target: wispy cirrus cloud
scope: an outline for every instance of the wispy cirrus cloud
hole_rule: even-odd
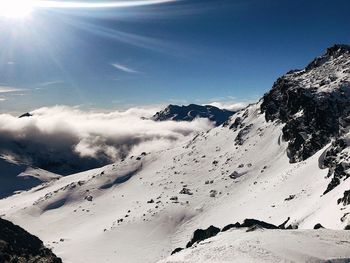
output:
[[[8,86],[0,86],[0,95],[3,95],[1,96],[0,97],[0,102],[3,102],[8,100],[9,98],[9,96],[21,96],[25,94],[21,93],[18,93],[25,91],[25,89],[19,88]]]
[[[65,82],[62,80],[53,80],[55,81],[50,81],[38,83],[37,86],[39,86],[34,89],[36,90],[42,90],[50,87],[53,86],[60,84],[62,84]]]
[[[22,91],[24,91],[24,89],[14,87],[6,86],[0,86],[0,93],[12,93]]]
[[[63,83],[65,82],[61,80],[56,80],[54,81],[49,81],[40,83],[39,86],[44,87]]]
[[[135,74],[140,73],[140,72],[125,65],[118,63],[112,63],[111,66],[121,71],[126,73],[130,73]]]

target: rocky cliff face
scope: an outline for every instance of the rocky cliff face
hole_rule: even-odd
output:
[[[342,45],[336,45],[326,50],[328,51],[322,56],[317,58],[313,61],[303,70],[292,71],[281,77],[275,82],[271,91],[264,95],[261,110],[265,113],[266,121],[279,121],[285,123],[283,130],[283,139],[289,142],[288,149],[288,155],[291,162],[298,162],[306,159],[321,149],[329,143],[333,141],[332,145],[328,150],[321,166],[330,168],[328,176],[333,176],[332,181],[325,192],[326,193],[339,184],[342,179],[349,177],[348,169],[349,165],[348,161],[349,157],[345,152],[349,146],[349,142],[347,133],[350,123],[350,46]]]
[[[60,263],[63,261],[54,255],[50,249],[44,247],[43,242],[38,238],[30,234],[20,227],[15,225],[8,221],[0,218],[0,261],[5,263],[9,262],[26,263]]]
[[[191,104],[187,106],[170,105],[163,110],[155,114],[152,119],[156,121],[164,121],[168,120],[179,121],[191,121],[197,118],[207,118],[211,121],[216,123],[217,127],[223,123],[228,120],[230,116],[232,116],[235,112],[223,109],[220,109],[216,107],[208,105],[203,106],[201,105]]]

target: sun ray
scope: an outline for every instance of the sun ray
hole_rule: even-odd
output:
[[[18,19],[27,17],[36,9],[44,8],[49,9],[98,9],[117,8],[121,8],[143,6],[154,5],[175,2],[180,0],[145,0],[119,1],[101,2],[71,1],[60,1],[38,0],[0,0],[0,17]]]
[[[114,8],[131,7],[151,5],[161,4],[175,2],[179,1],[177,0],[143,0],[123,1],[101,2],[97,2],[75,1],[52,1],[42,0],[40,1],[36,1],[35,4],[36,7],[51,8],[95,8]]]

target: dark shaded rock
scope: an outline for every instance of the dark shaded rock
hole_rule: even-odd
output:
[[[267,121],[271,121],[278,120],[286,124],[283,129],[283,138],[289,142],[288,149],[288,155],[291,162],[296,162],[304,160],[311,156],[317,151],[323,148],[331,139],[339,134],[340,126],[340,119],[348,115],[350,111],[350,97],[349,83],[339,83],[337,88],[333,87],[328,91],[319,90],[319,83],[312,79],[317,77],[308,74],[308,71],[316,68],[333,59],[337,56],[346,54],[348,56],[337,62],[342,65],[341,63],[347,63],[350,56],[349,52],[350,46],[337,45],[328,49],[326,54],[318,58],[305,68],[307,70],[284,75],[275,82],[270,92],[264,95],[263,102],[260,109],[265,113],[265,117]],[[337,73],[330,65],[329,72],[319,71],[323,78],[330,78]],[[315,87],[307,87],[303,84],[305,79],[315,83]],[[332,79],[328,81],[332,84]]]
[[[226,225],[227,226],[223,227],[221,231],[224,232],[229,230],[233,228],[237,228],[241,227],[240,223],[236,222],[238,223]]]
[[[262,228],[269,229],[278,229],[278,227],[272,224],[262,221],[254,219],[245,219],[243,223],[240,227],[252,227],[256,225],[258,225],[262,227]]]
[[[240,175],[237,171],[235,171],[233,172],[228,176],[232,179],[236,179],[240,177]]]
[[[170,105],[163,110],[155,114],[152,118],[153,120],[158,121],[174,120],[175,121],[191,121],[197,118],[207,118],[211,121],[216,123],[216,127],[222,124],[230,118],[235,112],[223,109],[220,109],[216,107],[208,105],[202,106],[203,105],[189,104],[191,105],[185,106]]]
[[[233,129],[234,131],[238,129],[242,124],[242,120],[243,121],[241,117],[237,117],[234,122],[230,125],[229,129]]]
[[[330,57],[337,57],[347,53],[350,53],[350,46],[348,45],[337,44],[327,49],[326,54],[322,56],[318,57],[312,61],[309,65],[306,66],[306,70],[308,71],[313,69],[319,67],[328,61]]]
[[[350,167],[349,159],[350,157],[345,151],[348,146],[345,138],[341,137],[333,141],[331,146],[327,149],[322,164],[324,168],[329,168],[327,177],[332,177],[332,179],[324,193],[325,194],[332,190],[341,183],[342,180],[350,177],[350,174],[345,171]]]
[[[190,189],[184,187],[179,193],[182,194],[193,195],[193,194],[190,190]]]
[[[187,243],[186,248],[188,248],[192,246],[194,244],[209,238],[217,235],[220,231],[220,229],[214,226],[211,226],[206,229],[197,229],[194,233],[192,238],[190,242]]]
[[[38,238],[30,234],[20,227],[15,225],[8,221],[0,218],[0,262],[16,262],[39,263],[60,263],[63,261],[54,255],[50,249],[44,247],[43,242]]]
[[[235,139],[235,144],[238,145],[243,145],[243,144],[247,138],[250,131],[253,125],[254,124],[251,124],[247,126],[243,128],[242,128],[238,134]]]
[[[325,192],[325,194],[335,188],[342,180],[347,179],[350,175],[346,173],[346,169],[350,166],[348,162],[344,162],[344,159],[340,160],[342,150],[347,147],[343,136],[350,124],[350,72],[349,68],[350,54],[350,46],[344,45],[336,45],[326,50],[327,52],[313,61],[303,70],[294,72],[290,72],[277,80],[270,91],[264,95],[261,110],[265,115],[266,121],[275,121],[284,123],[283,132],[283,139],[288,142],[288,146],[287,153],[291,163],[302,161],[310,157],[329,143],[334,140],[324,159],[323,168],[329,168],[329,175],[332,179]]]
[[[296,229],[299,227],[295,226],[290,226],[286,228],[285,227],[286,223],[290,220],[289,216],[288,219],[279,226],[276,226],[272,224],[262,221],[254,219],[245,219],[242,225],[238,221],[234,224],[230,224],[222,228],[222,230],[220,231],[220,229],[214,226],[210,226],[209,228],[202,230],[204,229],[197,229],[194,233],[192,239],[187,243],[186,248],[190,248],[194,244],[212,237],[217,235],[219,232],[223,232],[227,231],[233,228],[248,228],[246,232],[253,231],[254,231],[258,229]],[[182,248],[177,248],[170,254],[172,255],[184,249]]]
[[[28,113],[25,113],[18,117],[21,118],[28,117],[32,117],[33,115],[32,114],[27,112]]]
[[[280,229],[286,229],[286,225],[290,219],[290,217],[288,217],[286,221],[285,221],[277,227]]]
[[[173,196],[169,198],[171,199],[169,200],[177,202],[178,201],[178,197],[177,196]]]
[[[298,229],[298,225],[290,225],[286,228],[285,229],[289,230]]]
[[[350,225],[346,225],[348,226],[345,226],[344,230],[350,230]]]
[[[172,255],[179,252],[183,250],[185,248],[178,248],[174,249],[171,253],[171,255]]]
[[[93,200],[93,196],[89,195],[84,198],[84,199],[90,202],[94,201]]]
[[[324,227],[319,223],[315,225],[313,229],[323,229]]]
[[[247,232],[251,232],[261,229],[265,229],[259,225],[254,225],[250,227],[245,231]]]
[[[344,207],[345,206],[350,204],[350,190],[348,190],[344,192],[343,197],[338,199],[337,202],[338,204],[343,203]]]
[[[295,198],[295,195],[289,195],[289,197],[285,198],[284,201],[289,201]]]

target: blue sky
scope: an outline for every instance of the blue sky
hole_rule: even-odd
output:
[[[336,43],[350,43],[350,25],[349,20],[350,0],[293,0],[183,0],[168,3],[122,8],[42,8],[35,10],[26,19],[0,18],[0,112],[24,112],[43,106],[62,105],[80,105],[85,108],[124,108],[140,105],[178,103],[205,103],[213,101],[250,101],[260,98],[272,85],[276,78],[291,69],[302,68],[316,56],[322,54],[326,48]]]

